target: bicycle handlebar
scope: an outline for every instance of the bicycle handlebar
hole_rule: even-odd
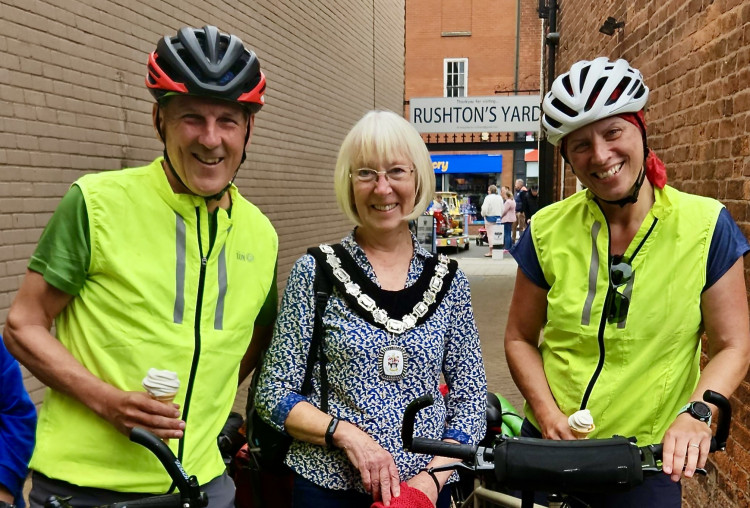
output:
[[[474,460],[478,447],[474,445],[457,444],[431,439],[413,437],[414,427],[414,421],[417,413],[421,410],[432,405],[434,401],[431,395],[423,395],[413,400],[407,407],[404,414],[401,434],[404,448],[410,452],[450,457],[468,461]]]
[[[153,496],[129,501],[118,502],[108,506],[108,508],[123,508],[136,506],[140,508],[205,508],[208,503],[207,495],[200,491],[200,486],[196,477],[187,475],[180,462],[168,446],[160,439],[148,431],[137,427],[132,429],[129,437],[131,441],[143,446],[155,455],[169,475],[177,489],[178,493]],[[45,503],[45,508],[70,508],[70,498],[51,496]]]
[[[439,440],[423,438],[413,436],[416,414],[421,410],[432,405],[433,399],[431,395],[423,395],[413,400],[405,410],[401,434],[404,448],[412,452],[456,458],[471,464],[478,464],[487,460],[491,461],[494,454],[493,449],[474,445],[454,444]],[[704,401],[716,405],[719,409],[716,434],[712,437],[710,451],[725,450],[730,428],[732,413],[731,405],[725,397],[717,392],[710,390],[706,390],[703,395]],[[662,459],[663,444],[659,443],[640,447],[643,471],[653,472],[661,470],[656,463]]]

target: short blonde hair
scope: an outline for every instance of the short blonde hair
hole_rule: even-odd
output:
[[[496,185],[493,184],[489,186],[488,191],[489,193],[493,194],[497,194],[497,192],[498,190]]]
[[[431,200],[435,187],[435,178],[431,159],[426,146],[419,133],[407,120],[393,112],[375,110],[367,113],[353,126],[343,141],[339,151],[334,174],[334,187],[338,205],[351,221],[358,225],[362,225],[353,199],[353,183],[350,175],[351,169],[387,164],[398,158],[408,159],[414,166],[416,192],[414,210],[404,218],[408,221],[415,219],[426,210]]]

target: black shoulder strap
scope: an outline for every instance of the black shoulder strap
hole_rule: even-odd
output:
[[[311,392],[312,384],[312,373],[316,361],[319,361],[321,366],[321,410],[326,413],[328,404],[327,398],[328,386],[326,367],[326,360],[323,349],[323,339],[324,331],[322,319],[324,314],[328,299],[332,291],[332,285],[328,277],[324,272],[322,264],[316,259],[316,271],[313,285],[315,306],[313,330],[307,361],[305,376],[301,389],[302,394],[306,395]]]

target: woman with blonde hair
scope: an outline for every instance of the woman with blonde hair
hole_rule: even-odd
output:
[[[467,280],[454,261],[425,252],[408,229],[408,221],[420,215],[429,204],[435,182],[430,156],[419,134],[406,120],[392,112],[370,111],[351,129],[341,146],[334,174],[337,203],[356,227],[340,244],[319,246],[297,261],[290,274],[270,348],[263,366],[256,401],[258,412],[267,422],[295,438],[285,459],[295,474],[294,507],[368,507],[374,501],[397,507],[401,500],[420,497],[426,505],[448,506],[450,490],[442,488],[452,474],[438,473],[432,477],[422,470],[452,460],[404,452],[400,432],[405,405],[420,395],[431,394],[436,402],[429,412],[417,421],[416,435],[463,443],[476,443],[485,431],[486,380]],[[322,318],[325,377],[318,366],[313,371],[312,393],[304,395],[301,389],[313,332],[314,282],[318,263],[334,287]],[[321,378],[327,377],[327,412],[322,411]],[[439,390],[441,374],[450,388],[445,400]]]

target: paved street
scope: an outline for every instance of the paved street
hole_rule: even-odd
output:
[[[479,333],[488,381],[488,387],[491,391],[499,393],[506,397],[519,411],[523,410],[523,399],[512,380],[505,359],[503,341],[511,295],[514,287],[517,264],[507,253],[502,260],[483,257],[489,248],[485,245],[480,247],[472,244],[468,251],[446,249],[445,254],[459,261],[459,266],[466,274],[471,286],[472,302]]]

